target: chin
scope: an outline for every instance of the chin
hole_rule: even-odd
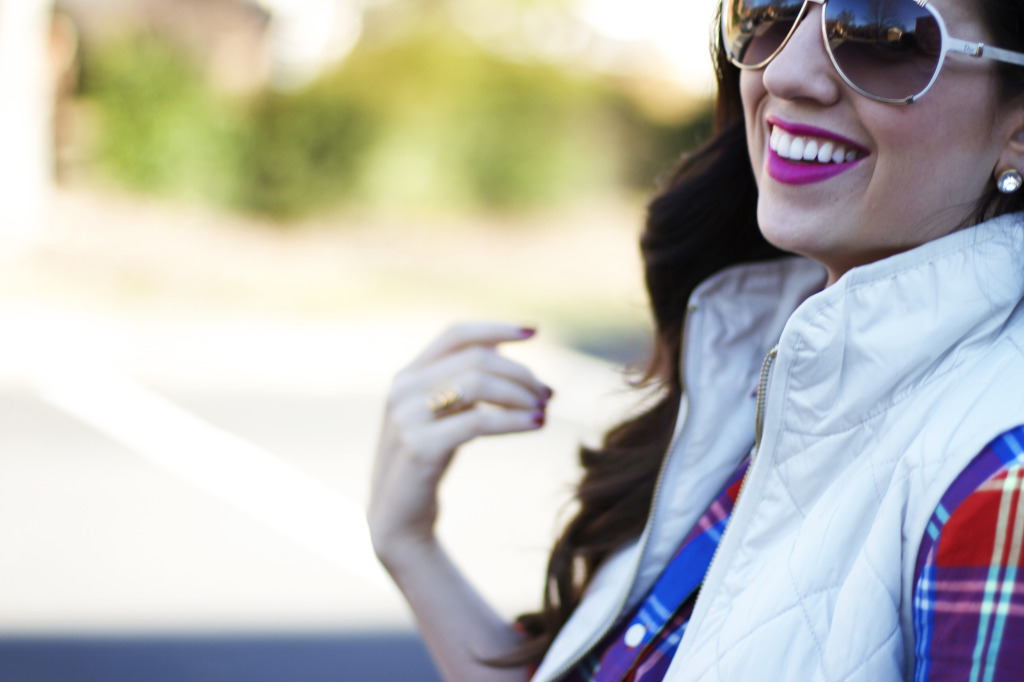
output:
[[[817,243],[822,235],[819,230],[812,226],[816,225],[828,225],[830,221],[825,219],[815,221],[798,221],[791,219],[787,220],[780,217],[781,211],[768,215],[763,215],[764,211],[759,208],[758,213],[758,220],[759,228],[766,241],[777,248],[790,252],[805,255],[818,250],[821,245]]]

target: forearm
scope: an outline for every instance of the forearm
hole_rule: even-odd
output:
[[[480,436],[535,431],[544,425],[544,410],[552,392],[525,367],[502,356],[496,349],[500,344],[532,338],[534,330],[495,323],[470,323],[451,327],[395,377],[389,396],[372,478],[368,521],[375,551],[404,594],[417,619],[426,642],[445,678],[450,681],[521,682],[529,677],[527,668],[509,669],[487,665],[484,661],[508,655],[522,642],[520,637],[476,592],[438,544],[434,530],[438,512],[437,486],[460,446]]]
[[[449,682],[523,682],[530,677],[526,667],[507,669],[488,665],[484,661],[511,653],[522,641],[522,637],[487,604],[450,559],[442,547],[435,542],[404,553],[403,559],[382,559],[412,608],[424,639],[445,680]]]

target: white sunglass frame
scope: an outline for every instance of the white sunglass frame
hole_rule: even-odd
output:
[[[857,93],[876,101],[892,104],[910,104],[918,100],[929,91],[937,79],[943,67],[947,53],[951,52],[975,58],[988,59],[1024,67],[1024,53],[989,46],[981,42],[963,40],[950,36],[945,23],[938,11],[925,0],[905,0],[915,3],[934,17],[940,30],[940,54],[931,78],[919,92],[903,98],[888,98],[879,96],[866,91],[851,81],[838,64],[829,43],[825,14],[825,6],[829,0],[803,0],[801,7],[787,34],[777,49],[761,62],[751,65],[743,64],[733,57],[728,48],[728,39],[726,33],[726,11],[724,5],[721,11],[720,31],[726,55],[730,62],[742,70],[757,70],[765,67],[785,48],[797,28],[806,15],[810,4],[821,4],[821,33],[825,48],[834,69],[846,84]],[[725,4],[736,0],[725,0]]]

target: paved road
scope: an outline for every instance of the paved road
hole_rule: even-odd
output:
[[[0,330],[6,349],[0,365],[0,663],[5,680],[202,680],[327,679],[322,670],[346,666],[342,679],[434,679],[404,606],[371,557],[361,516],[382,398],[390,374],[435,331],[398,323],[315,325],[251,322],[135,325],[30,311],[5,311]],[[574,445],[622,410],[621,381],[607,366],[541,341],[518,352],[558,391],[545,432],[491,440],[467,447],[444,483],[441,533],[473,581],[508,615],[534,606],[550,539],[574,478]],[[272,674],[301,664],[302,675]]]
[[[328,635],[316,633],[308,635],[279,635],[196,637],[169,636],[155,637],[98,637],[0,638],[0,673],[6,682],[118,682],[122,681],[169,682],[341,682],[440,682],[439,678],[420,639],[410,633]]]

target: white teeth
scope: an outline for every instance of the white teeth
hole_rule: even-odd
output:
[[[856,150],[848,148],[832,140],[818,138],[802,135],[793,135],[773,125],[769,140],[769,147],[781,157],[789,160],[815,162],[823,164],[849,162],[857,159],[860,155]]]
[[[778,155],[784,158],[789,158],[791,145],[792,141],[792,137],[785,133],[782,133],[779,138],[776,151],[777,151]]]
[[[796,135],[792,140],[790,150],[789,158],[795,160],[802,160],[805,143],[805,138]]]
[[[831,141],[823,143],[819,150],[817,158],[819,163],[828,163],[831,159],[835,146]]]

